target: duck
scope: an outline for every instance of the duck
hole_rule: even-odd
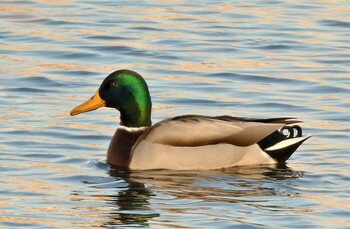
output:
[[[220,169],[238,166],[285,163],[301,144],[312,136],[303,136],[302,129],[299,125],[300,121],[295,118],[287,117],[262,119],[258,118],[235,117],[227,115],[219,116],[210,116],[190,114],[173,117],[160,121],[153,125],[151,119],[152,102],[148,86],[144,78],[137,72],[125,69],[121,69],[111,73],[104,79],[99,88],[92,97],[85,102],[71,110],[70,115],[73,116],[105,107],[116,108],[120,112],[119,124],[109,144],[106,161],[112,166],[133,170],[169,169],[174,170],[191,170]]]

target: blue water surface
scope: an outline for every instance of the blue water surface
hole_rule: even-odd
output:
[[[102,227],[199,228],[350,228],[350,50],[350,1],[205,1],[153,0],[149,1],[43,0],[5,0],[0,3],[0,228],[98,228]],[[313,134],[290,159],[286,165],[231,168],[218,171],[124,171],[112,168],[105,162],[106,149],[118,123],[118,112],[107,108],[75,117],[68,116],[71,109],[92,96],[105,76],[116,69],[133,69],[144,76],[149,85],[153,101],[153,123],[180,114],[228,115],[267,118],[272,117],[296,117],[303,121],[304,134]]]

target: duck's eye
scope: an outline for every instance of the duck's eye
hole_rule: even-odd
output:
[[[117,85],[117,83],[113,81],[112,80],[109,84],[109,87],[116,87]]]

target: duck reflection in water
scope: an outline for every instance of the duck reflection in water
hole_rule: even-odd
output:
[[[149,226],[149,221],[156,217],[161,217],[164,213],[176,211],[180,214],[187,214],[189,210],[195,208],[196,204],[200,202],[235,203],[243,203],[248,206],[256,208],[262,208],[265,201],[257,200],[256,197],[264,198],[267,200],[272,196],[296,196],[299,194],[292,190],[283,190],[284,185],[280,185],[286,180],[295,179],[302,177],[303,173],[299,171],[295,171],[288,167],[284,163],[276,166],[235,167],[222,170],[200,171],[186,171],[164,170],[142,171],[130,171],[118,168],[111,168],[108,172],[111,176],[119,182],[122,181],[125,185],[125,189],[121,189],[114,195],[109,196],[108,203],[116,206],[115,209],[109,212],[109,220],[102,225],[102,227],[128,225]],[[291,207],[278,205],[273,208],[292,211],[300,211]],[[172,207],[170,206],[180,204],[186,202],[186,208]],[[169,198],[169,205],[164,206],[164,198]]]
[[[125,225],[133,225],[148,226],[148,220],[161,215],[151,208],[149,201],[152,196],[156,196],[151,191],[151,190],[147,188],[145,184],[140,182],[134,181],[130,178],[131,173],[125,169],[117,168],[111,168],[108,172],[110,176],[117,179],[117,181],[123,181],[127,185],[126,189],[121,190],[114,196],[108,201],[117,207],[114,211],[110,212],[110,221],[103,225],[104,227],[108,226]]]

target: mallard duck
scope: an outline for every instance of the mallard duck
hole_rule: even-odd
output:
[[[107,153],[107,162],[112,165],[129,169],[143,170],[148,169],[174,169],[183,170],[216,169],[241,165],[268,164],[272,163],[285,162],[294,152],[309,136],[302,136],[302,129],[296,123],[300,122],[292,118],[282,118],[262,119],[240,118],[228,116],[219,116],[215,117],[196,115],[189,115],[179,116],[161,121],[152,126],[151,117],[151,110],[152,106],[151,99],[147,84],[142,76],[136,72],[129,70],[117,70],[106,77],[95,94],[87,101],[76,107],[70,112],[71,116],[97,109],[101,107],[111,107],[120,111],[120,121],[119,126],[111,140]]]

